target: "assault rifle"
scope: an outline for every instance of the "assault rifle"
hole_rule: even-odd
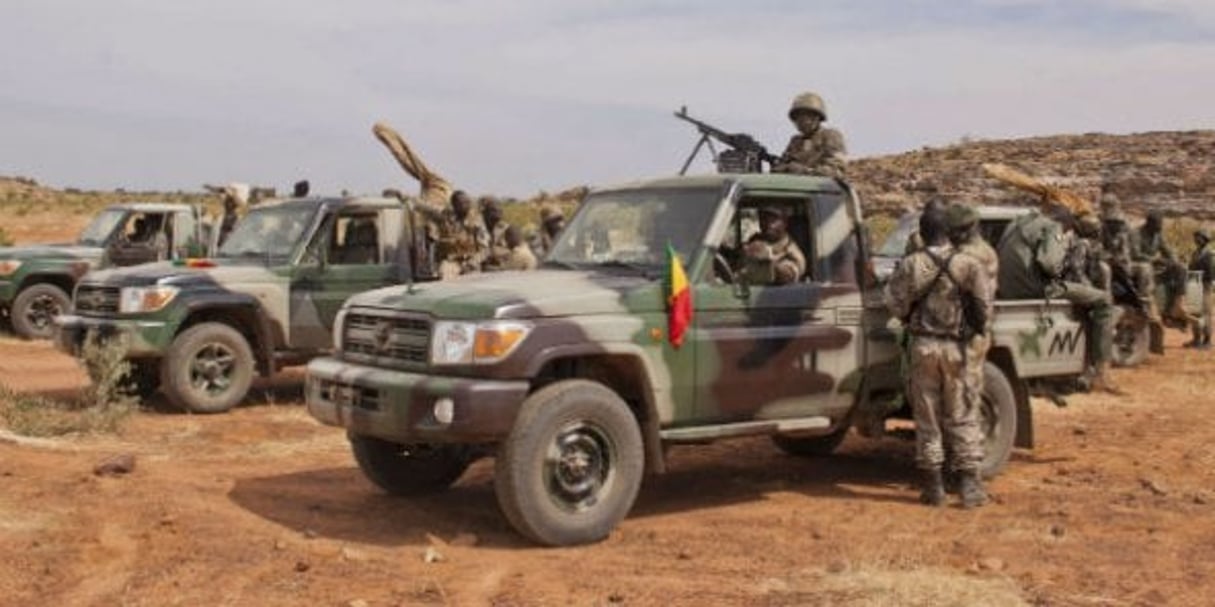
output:
[[[675,112],[675,117],[695,125],[701,136],[680,171],[680,175],[684,174],[703,146],[708,146],[720,173],[750,173],[763,172],[763,162],[768,163],[769,167],[778,161],[778,157],[773,155],[751,135],[746,133],[728,133],[707,123],[691,117],[687,112],[687,107],[683,106],[679,111]],[[731,148],[718,154],[713,145],[713,139]]]

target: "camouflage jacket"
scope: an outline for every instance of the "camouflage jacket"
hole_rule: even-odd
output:
[[[1071,234],[1068,239],[1068,249],[1064,269],[1061,278],[1066,281],[1086,284],[1092,286],[1099,286],[1102,281],[1100,265],[1102,258],[1100,244],[1094,240]]]
[[[988,277],[980,261],[969,255],[960,254],[949,244],[927,248],[903,259],[885,287],[885,300],[890,313],[904,322],[909,332],[914,336],[958,339],[961,335],[963,316],[961,297],[962,291],[969,292],[987,308],[992,307],[994,296],[994,282]]]
[[[1202,272],[1202,282],[1204,287],[1209,289],[1215,281],[1215,249],[1210,242],[1193,252],[1188,270]]]
[[[1047,286],[1059,280],[1063,273],[1066,259],[1068,242],[1062,226],[1056,221],[1038,212],[1034,212],[1016,219],[1004,233],[997,248],[998,258],[998,281],[1000,297],[1004,299],[1033,299],[1045,297]]]
[[[1155,262],[1165,260],[1171,261],[1175,259],[1175,255],[1165,240],[1162,233],[1149,234],[1142,228],[1133,232],[1132,243],[1132,260],[1138,262]]]
[[[750,284],[765,285],[781,285],[796,282],[804,276],[806,269],[806,259],[799,246],[788,235],[774,243],[766,243],[761,236],[757,234],[750,239],[745,247],[741,270]]]
[[[979,262],[988,278],[994,281],[999,274],[999,267],[998,256],[994,248],[980,235],[974,234],[971,238],[957,247],[958,252],[974,258]],[[994,320],[994,296],[987,309],[988,329]]]
[[[845,146],[842,134],[835,129],[821,128],[811,136],[795,135],[790,139],[785,151],[779,160],[773,167],[773,172],[790,173],[843,178],[846,172]]]
[[[506,270],[532,270],[536,268],[538,264],[536,256],[532,252],[529,246],[524,243],[512,249],[501,259],[497,269]]]
[[[1112,268],[1119,268],[1123,274],[1129,275],[1132,256],[1132,235],[1127,225],[1121,221],[1116,222],[1108,221],[1104,223],[1101,242],[1104,256]]]
[[[487,229],[488,247],[486,253],[485,264],[497,264],[506,258],[511,254],[511,248],[507,245],[505,235],[510,225],[500,220],[492,229]]]
[[[426,233],[428,239],[435,245],[435,258],[442,261],[478,262],[486,254],[489,244],[489,236],[480,218],[471,213],[461,221],[457,219],[451,209],[435,210],[419,204],[416,208],[427,218]]]

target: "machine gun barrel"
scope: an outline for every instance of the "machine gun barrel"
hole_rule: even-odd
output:
[[[715,140],[741,153],[755,156],[757,160],[771,164],[777,162],[778,158],[769,152],[761,143],[748,133],[729,133],[719,128],[689,115],[685,105],[674,113],[675,117],[690,123],[696,127],[701,134],[702,138],[685,165],[685,170],[700,147],[708,139]]]

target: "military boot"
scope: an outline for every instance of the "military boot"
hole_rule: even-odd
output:
[[[978,507],[983,505],[988,502],[988,497],[982,485],[978,471],[974,470],[959,471],[960,492],[962,507],[968,509]]]
[[[1090,387],[1090,391],[1100,391],[1115,395],[1125,395],[1125,392],[1115,384],[1110,376],[1109,365],[1107,361],[1096,366],[1091,382]]]
[[[921,469],[921,494],[918,500],[923,504],[931,506],[940,506],[944,504],[945,500],[945,493],[943,477],[940,468],[936,469]]]

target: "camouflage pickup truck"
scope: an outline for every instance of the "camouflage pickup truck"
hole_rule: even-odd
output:
[[[801,457],[831,453],[852,426],[873,437],[886,434],[888,418],[909,418],[900,370],[899,325],[889,317],[871,272],[857,192],[834,179],[774,174],[726,174],[647,181],[593,192],[580,207],[537,272],[469,276],[443,283],[382,289],[351,297],[338,316],[335,355],[310,362],[305,393],[309,412],[320,421],[347,429],[355,461],[372,483],[393,494],[412,495],[442,490],[452,484],[477,456],[495,456],[495,494],[506,517],[524,536],[547,545],[578,544],[604,538],[632,507],[644,473],[665,471],[668,445],[693,444],[748,435],[770,435],[778,448]],[[1084,370],[1084,335],[1065,302],[1017,301],[1000,302],[983,403],[988,454],[983,472],[994,475],[1007,462],[1013,446],[1032,446],[1031,386],[1070,383]],[[735,272],[740,248],[757,229],[759,207],[778,206],[788,214],[789,232],[809,260],[803,280],[781,286],[749,283],[749,273]],[[693,303],[692,323],[679,348],[668,337],[667,245],[684,260]]]
[[[108,339],[118,336],[126,342],[134,381],[144,396],[162,387],[170,402],[185,410],[208,413],[225,411],[243,400],[256,373],[267,377],[285,365],[300,364],[331,348],[332,324],[346,298],[358,292],[426,277],[415,274],[412,215],[399,200],[375,198],[307,198],[263,203],[251,208],[212,258],[182,260],[94,272],[84,277],[76,287],[73,314],[59,317],[58,348],[76,355],[90,330]]]
[[[91,221],[74,243],[34,245],[0,248],[0,314],[7,313],[13,329],[19,336],[29,339],[51,339],[54,335],[53,318],[70,309],[70,296],[77,281],[91,269],[142,264],[164,258],[174,258],[205,254],[210,234],[199,207],[182,204],[154,203],[126,203],[109,206]]]

